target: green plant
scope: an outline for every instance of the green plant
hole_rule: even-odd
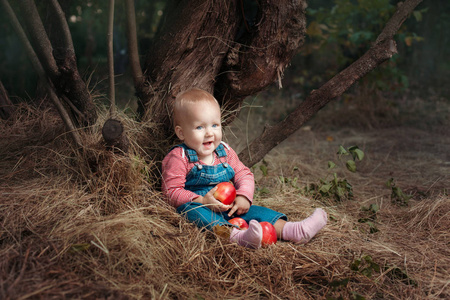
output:
[[[375,224],[376,219],[376,215],[379,210],[379,208],[378,204],[372,204],[368,207],[364,207],[364,205],[361,209],[364,215],[364,216],[359,219],[358,220],[359,223],[366,223],[369,227],[369,232],[371,233],[375,233],[379,231]]]
[[[394,266],[388,266],[388,265],[384,267],[384,269],[386,276],[393,280],[398,280],[403,283],[408,285],[417,286],[417,282],[413,279],[403,270],[398,267]]]
[[[391,199],[392,203],[402,206],[407,206],[409,202],[409,199],[413,196],[405,194],[394,182],[394,178],[390,178],[386,183],[387,187],[391,189]]]
[[[369,278],[371,278],[373,274],[373,273],[377,272],[376,273],[380,272],[380,268],[379,264],[375,263],[370,255],[366,255],[356,259],[351,263],[350,268],[351,270],[359,273]]]
[[[353,186],[344,178],[339,178],[336,172],[331,173],[327,177],[319,179],[319,183],[308,185],[305,189],[305,193],[320,198],[333,198],[337,201],[341,201],[345,199],[351,199],[353,196]],[[357,147],[359,146],[352,146],[346,149],[341,145],[337,153],[340,162],[345,165],[346,169],[351,172],[356,172],[356,160],[361,161],[364,157],[364,152]],[[328,168],[330,170],[335,168],[338,166],[332,161],[328,161]],[[344,163],[342,159],[343,156],[350,156],[353,157]],[[329,178],[331,174],[331,180]]]

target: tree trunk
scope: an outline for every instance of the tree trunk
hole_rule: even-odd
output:
[[[174,7],[168,13],[166,20],[147,55],[144,63],[146,87],[137,93],[141,99],[140,112],[148,119],[162,120],[164,125],[170,125],[168,111],[170,111],[172,102],[177,93],[194,86],[212,92],[216,76],[221,68],[222,62],[228,50],[227,43],[233,40],[237,27],[237,0],[225,1],[195,0],[173,2]]]
[[[231,122],[239,110],[244,99],[248,96],[258,93],[266,87],[275,82],[282,88],[281,80],[284,70],[298,50],[303,45],[306,28],[306,19],[305,15],[306,1],[271,0],[257,1],[259,6],[244,7],[242,13],[247,17],[243,20],[245,29],[241,28],[237,35],[236,42],[232,43],[215,86],[215,96],[226,108],[231,113],[226,123]],[[257,11],[252,13],[256,7]],[[252,16],[257,17],[252,20]]]
[[[305,1],[274,0],[258,1],[233,0],[227,1],[201,0],[185,0],[168,3],[171,7],[147,56],[144,65],[145,82],[137,92],[140,101],[139,112],[145,121],[153,121],[160,125],[161,136],[156,139],[164,140],[173,135],[170,117],[174,98],[180,91],[193,87],[198,87],[214,94],[224,110],[224,123],[230,123],[246,97],[260,91],[275,81],[281,81],[283,71],[303,41],[305,29]],[[248,6],[252,1],[254,6]]]
[[[47,75],[51,80],[55,88],[58,95],[70,102],[68,110],[72,112],[73,119],[76,120],[78,125],[85,126],[94,124],[97,118],[97,113],[94,104],[85,84],[78,71],[75,53],[73,48],[71,35],[68,28],[64,13],[56,0],[49,2],[49,8],[53,13],[52,17],[56,19],[52,23],[57,24],[47,29],[51,31],[52,42],[50,40],[44,27],[37,9],[33,0],[24,0],[19,2],[23,15],[23,19],[29,33],[31,43]]]
[[[237,0],[223,1],[199,0],[186,0],[182,1],[172,1],[173,9],[167,12],[166,21],[160,29],[143,63],[144,82],[136,94],[140,100],[138,110],[142,119],[157,126],[147,134],[151,137],[149,142],[153,144],[146,146],[158,150],[155,159],[162,158],[165,153],[175,140],[171,124],[171,112],[174,98],[180,92],[191,87],[197,87],[213,93],[215,80],[217,75],[221,68],[223,60],[227,53],[229,41],[233,41],[234,36],[237,29]]]

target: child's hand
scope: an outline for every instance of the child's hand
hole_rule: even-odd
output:
[[[232,206],[228,214],[229,217],[231,217],[235,212],[237,215],[241,215],[247,213],[251,205],[250,201],[245,197],[244,196],[240,196],[238,195],[235,200],[231,205]]]
[[[221,212],[229,210],[233,206],[231,205],[224,205],[223,203],[216,199],[213,196],[217,189],[217,187],[215,187],[209,191],[205,196],[197,198],[193,201],[198,202],[199,202],[203,204],[207,207],[216,212]]]

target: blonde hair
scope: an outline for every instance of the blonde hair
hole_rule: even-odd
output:
[[[177,95],[174,102],[173,111],[173,125],[175,126],[179,125],[180,119],[182,118],[182,114],[186,106],[192,104],[204,101],[205,102],[213,103],[219,105],[217,100],[215,99],[213,95],[208,92],[198,88],[192,88],[182,92]]]

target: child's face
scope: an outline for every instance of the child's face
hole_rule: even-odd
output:
[[[182,115],[179,125],[175,126],[175,131],[179,139],[183,141],[188,147],[196,151],[199,159],[205,162],[210,162],[214,151],[220,143],[222,138],[221,117],[220,107],[217,103],[205,101],[200,101],[200,102],[188,104],[185,106],[184,111],[179,115]]]

